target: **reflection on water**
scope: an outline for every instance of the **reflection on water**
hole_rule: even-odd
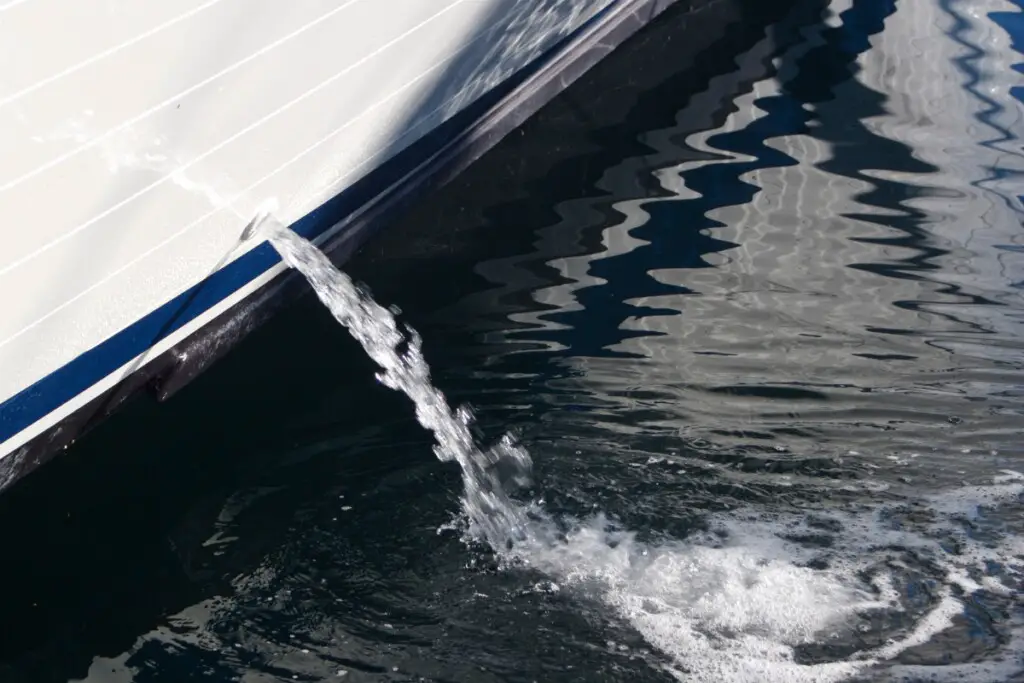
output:
[[[434,459],[408,408],[373,384],[370,366],[314,305],[290,313],[169,404],[131,411],[79,445],[80,465],[59,463],[0,501],[0,515],[37,519],[7,543],[26,559],[0,577],[16,590],[0,613],[18,632],[0,644],[0,680],[109,682],[205,680],[668,681],[682,666],[693,680],[1008,680],[1022,673],[1024,518],[1020,513],[1024,451],[1024,229],[1022,225],[1024,9],[1010,0],[843,0],[778,4],[719,0],[703,12],[675,11],[580,82],[351,264],[383,303],[397,303],[420,332],[436,380],[452,402],[473,404],[486,437],[515,429],[536,461],[536,497],[551,514],[583,518],[601,512],[637,534],[593,539],[594,528],[566,530],[573,551],[546,557],[532,571],[498,569],[492,556],[445,531],[458,507],[459,477]],[[816,611],[821,595],[837,595],[855,573],[867,585],[884,580],[903,611],[844,617],[841,596]],[[842,667],[888,648],[887,640],[916,643],[879,668]],[[797,669],[751,671],[774,655],[748,645],[794,651]]]
[[[731,109],[724,123],[686,137],[687,145],[712,157],[666,164],[683,132],[674,127],[645,133],[662,196],[637,196],[624,176],[637,171],[636,159],[605,172],[613,198],[600,198],[625,218],[603,229],[601,250],[549,261],[567,281],[536,292],[537,301],[553,308],[534,318],[547,323],[513,333],[510,338],[553,341],[575,371],[568,383],[603,399],[622,397],[605,409],[620,421],[626,413],[647,411],[629,388],[670,398],[644,426],[679,430],[686,437],[725,449],[781,450],[798,454],[831,453],[853,441],[879,456],[907,457],[927,443],[934,459],[972,450],[1013,448],[1019,431],[1021,334],[1021,206],[1012,182],[1002,182],[1022,160],[1018,138],[1021,110],[1007,95],[1015,80],[1006,33],[984,17],[1005,3],[959,3],[959,12],[923,2],[896,8],[887,2],[857,2],[845,9],[833,3],[834,18],[812,38],[781,53],[778,77],[761,80],[720,107]]]

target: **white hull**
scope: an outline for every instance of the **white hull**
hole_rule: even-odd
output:
[[[343,228],[351,213],[334,216],[328,226],[315,210],[352,188],[488,93],[549,56],[554,45],[567,44],[643,4],[666,6],[634,0],[303,0],[294,4],[261,0],[176,0],[158,3],[125,3],[106,0],[10,0],[0,4],[0,210],[5,222],[0,243],[0,459],[9,456],[279,276],[283,268],[266,246],[240,242],[241,231],[261,206],[273,205],[278,218],[321,240]],[[382,180],[378,193],[409,179],[393,173]],[[0,462],[0,488],[13,478],[11,463]]]

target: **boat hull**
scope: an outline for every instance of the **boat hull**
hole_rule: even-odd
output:
[[[69,444],[145,386],[166,399],[298,293],[304,284],[285,270],[269,243],[241,239],[245,225],[263,206],[342,262],[397,211],[457,174],[613,48],[672,4],[674,0],[504,0],[417,4],[396,27],[365,37],[328,71],[302,71],[330,57],[330,31],[314,41],[308,32],[335,25],[335,42],[374,32],[377,24],[400,12],[400,2],[322,1],[316,21],[290,16],[267,19],[242,40],[246,48],[223,47],[214,59],[151,89],[126,61],[149,40],[164,40],[149,59],[176,44],[163,34],[183,26],[223,35],[194,19],[226,8],[233,0],[179,1],[176,14],[142,32],[146,17],[130,17],[104,38],[114,46],[72,44],[64,60],[18,58],[33,67],[0,84],[0,123],[17,123],[5,129],[10,148],[22,151],[0,162],[0,209],[34,227],[1,239],[0,286],[19,295],[0,317],[0,490]],[[264,65],[278,76],[238,72],[296,39],[296,34],[310,43]],[[11,32],[13,11],[49,0],[34,0],[0,8],[0,26]],[[110,106],[114,113],[97,109],[123,89],[144,91]],[[172,115],[185,106],[198,111],[187,126]],[[75,98],[93,84],[110,82],[117,88]],[[276,88],[290,77],[304,81],[281,92]],[[235,75],[217,85],[226,67]]]

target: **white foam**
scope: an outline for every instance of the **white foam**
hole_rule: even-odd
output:
[[[614,529],[602,515],[576,525],[571,532],[559,535],[554,522],[535,509],[528,539],[503,554],[515,563],[525,563],[603,601],[656,648],[673,658],[672,673],[688,681],[746,682],[780,680],[799,682],[845,681],[869,670],[875,675],[887,671],[896,676],[945,680],[986,680],[987,672],[1020,672],[1024,665],[1019,659],[991,662],[947,667],[894,667],[887,663],[950,628],[964,611],[964,600],[981,590],[1019,597],[1019,582],[1024,576],[1024,541],[1008,533],[986,542],[972,537],[964,525],[981,509],[1019,504],[1024,476],[1010,471],[984,486],[966,486],[919,499],[852,510],[830,509],[814,514],[778,514],[752,509],[711,517],[711,531],[651,545],[640,542],[632,532]],[[890,635],[882,645],[858,651],[839,661],[805,664],[798,660],[799,645],[850,642],[853,631],[867,628],[862,617],[883,611],[900,613],[909,627]],[[927,608],[910,614],[899,586],[921,578],[938,579]],[[995,575],[987,563],[995,563],[1000,573]],[[814,535],[819,543],[800,541]]]
[[[870,662],[843,662],[806,667],[794,662],[795,646],[813,641],[857,612],[888,606],[866,587],[853,584],[834,571],[817,571],[796,563],[803,553],[763,527],[721,529],[729,534],[724,541],[709,533],[684,542],[670,541],[653,547],[637,541],[634,533],[609,530],[606,521],[600,516],[570,532],[562,542],[546,543],[535,540],[513,548],[517,558],[567,583],[592,592],[633,625],[648,642],[674,659],[673,673],[693,681],[841,681],[867,666]]]

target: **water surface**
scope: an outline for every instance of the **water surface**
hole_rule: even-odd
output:
[[[561,536],[510,561],[485,544],[466,540],[460,517],[463,483],[456,465],[439,462],[408,401],[375,381],[375,366],[313,298],[286,312],[168,404],[136,403],[0,500],[6,531],[0,681],[176,682],[185,681],[579,681],[1018,680],[1023,674],[1024,483],[1024,238],[1022,234],[1022,7],[1006,0],[719,3],[702,12],[674,11],[597,68],[453,183],[368,246],[347,269],[419,331],[435,383],[454,405],[472,405],[482,445],[512,431],[533,458],[533,484],[513,495],[545,516]]]

